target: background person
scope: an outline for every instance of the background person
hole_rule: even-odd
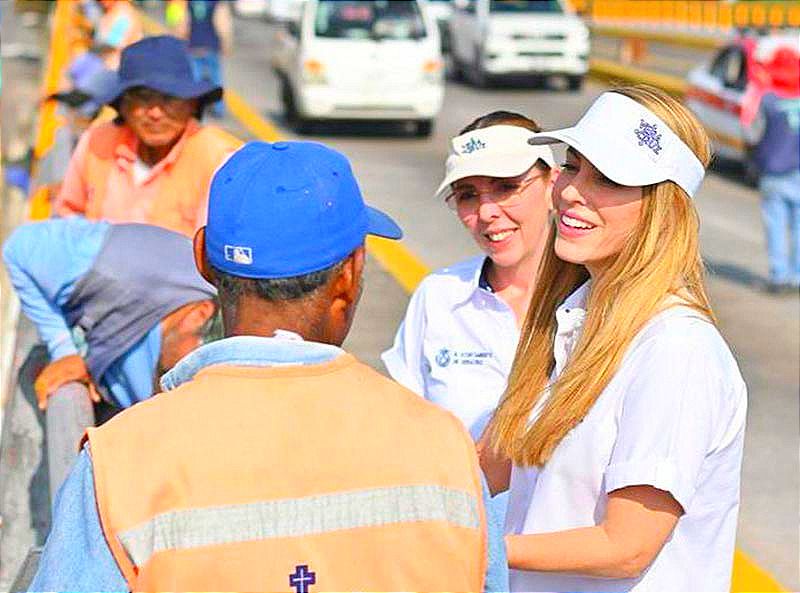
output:
[[[659,90],[633,86],[602,94],[573,128],[534,135],[534,142],[565,142],[568,156],[552,192],[559,223],[550,238],[506,393],[489,428],[489,443],[483,450],[483,465],[494,490],[510,487],[506,541],[513,591],[730,591],[746,410],[746,389],[732,354],[717,330],[705,290],[698,244],[698,220],[691,198],[700,186],[710,155],[708,139],[701,125],[684,106]]]
[[[117,85],[105,101],[117,110],[119,117],[115,122],[94,127],[85,134],[77,146],[55,205],[55,212],[61,216],[79,214],[93,220],[101,219],[116,223],[133,222],[153,224],[190,236],[206,221],[208,187],[214,171],[241,142],[219,128],[201,125],[198,120],[206,104],[219,100],[223,89],[210,83],[194,81],[185,43],[171,36],[147,37],[123,50]]]
[[[219,87],[223,84],[221,56],[230,54],[233,44],[233,22],[229,0],[192,0],[186,4],[180,36],[187,40],[195,77],[199,81],[207,81]],[[210,108],[210,114],[220,119],[225,113],[224,103],[218,100]]]
[[[106,66],[110,69],[116,69],[119,65],[121,53],[125,48],[142,39],[143,31],[140,15],[132,4],[130,0],[98,0],[103,13],[97,21],[97,27],[94,33],[94,47],[103,54]]]
[[[126,408],[149,397],[154,391],[156,379],[187,353],[200,345],[215,310],[215,290],[195,272],[190,241],[179,234],[156,227],[136,224],[114,225],[73,217],[31,223],[18,227],[3,246],[3,259],[24,312],[34,324],[48,351],[51,361],[40,373],[34,385],[40,408],[46,408],[48,398],[62,385],[75,380],[87,384],[93,401],[99,401],[101,392],[109,403],[119,408]]]
[[[789,291],[796,292],[800,286],[800,36],[764,38],[756,48],[751,66],[753,70],[752,117],[748,118],[743,115],[745,136],[752,148],[751,154],[759,173],[759,189],[761,193],[761,208],[766,237],[769,266],[768,290],[773,293]]]
[[[208,224],[194,238],[198,270],[218,287],[226,338],[202,348],[180,362],[161,382],[167,391],[126,411],[99,429],[89,429],[88,443],[63,488],[32,590],[211,590],[226,591],[437,590],[478,591],[494,581],[498,590],[506,590],[505,559],[491,521],[484,522],[482,480],[472,441],[454,418],[356,360],[340,348],[349,330],[361,292],[366,233],[397,239],[402,232],[388,216],[365,205],[346,157],[322,145],[304,142],[253,143],[236,152],[218,171],[211,186]],[[487,542],[494,556],[487,579]]]
[[[480,437],[505,388],[522,325],[536,280],[537,271],[548,234],[550,210],[550,189],[555,173],[555,162],[551,148],[528,145],[529,133],[541,131],[537,124],[523,115],[498,110],[478,118],[452,139],[445,177],[436,194],[453,209],[484,254],[435,272],[424,279],[413,295],[392,347],[381,356],[391,376],[405,386],[455,414],[461,419],[475,440]]]
[[[74,86],[70,90],[53,94],[49,98],[57,101],[64,106],[64,120],[62,125],[56,130],[52,146],[38,163],[36,178],[37,191],[43,188],[48,194],[47,203],[51,202],[59,193],[62,181],[66,175],[72,155],[82,134],[99,118],[103,109],[102,99],[116,86],[116,73],[102,68],[95,71],[91,70],[74,78]]]

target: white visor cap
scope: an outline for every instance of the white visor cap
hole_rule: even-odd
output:
[[[436,199],[444,199],[449,193],[451,184],[458,180],[473,176],[484,176],[502,178],[515,177],[524,173],[540,159],[550,167],[555,167],[555,159],[550,146],[535,146],[529,143],[532,132],[526,128],[510,125],[496,125],[465,133],[456,137],[451,140],[450,153],[446,161],[445,176],[436,193]]]
[[[528,141],[533,145],[551,144],[557,142],[565,143],[580,153],[610,180],[625,186],[645,186],[671,180],[683,189],[690,197],[694,195],[702,182],[706,169],[690,148],[657,116],[639,103],[624,95],[612,91],[603,93],[592,105],[575,126],[559,130],[534,134]]]

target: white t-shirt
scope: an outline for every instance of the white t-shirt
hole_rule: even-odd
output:
[[[508,305],[492,292],[488,284],[480,279],[485,257],[479,256],[435,272],[425,278],[412,296],[404,320],[398,330],[393,346],[381,356],[391,376],[403,385],[455,414],[469,430],[474,440],[479,438],[492,415],[505,388],[519,338],[515,315]]]
[[[657,315],[637,334],[615,375],[582,422],[564,437],[543,469],[512,467],[506,532],[512,534],[535,534],[596,525],[603,521],[609,492],[628,486],[648,484],[671,493],[685,511],[660,553],[638,579],[602,579],[583,576],[511,570],[511,590],[517,591],[729,591],[738,512],[746,407],[746,388],[732,354],[715,327],[690,308],[677,305]],[[588,288],[588,282],[571,295],[557,311],[558,326],[554,346],[556,376],[562,372],[583,325]]]
[[[153,168],[138,157],[137,157],[132,166],[132,173],[134,184],[138,186],[143,184],[151,173]]]

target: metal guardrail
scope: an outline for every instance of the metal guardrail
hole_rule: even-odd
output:
[[[634,27],[617,25],[613,26],[594,23],[589,25],[591,30],[594,35],[624,39],[631,39],[656,42],[663,44],[706,50],[720,47],[725,42],[725,37],[721,34],[712,35],[688,32],[680,32],[654,28]]]
[[[49,473],[50,499],[54,501],[57,492],[70,470],[79,450],[79,443],[86,429],[95,423],[94,409],[85,385],[74,381],[61,386],[49,399],[46,415],[46,437]]]
[[[612,83],[620,82],[629,83],[645,83],[661,89],[676,97],[681,98],[685,95],[688,85],[685,80],[675,76],[655,72],[631,66],[621,64],[612,60],[597,58],[592,58],[589,63],[590,75],[601,80]]]
[[[10,593],[15,593],[28,591],[31,583],[37,572],[42,550],[42,547],[35,547],[30,549],[9,589]]]

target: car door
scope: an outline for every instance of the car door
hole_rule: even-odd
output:
[[[687,103],[706,127],[713,140],[717,150],[730,156],[741,157],[744,153],[744,143],[740,117],[742,100],[747,84],[746,56],[742,46],[735,44],[723,48],[708,65],[694,70],[689,77],[690,87],[687,93]]]

